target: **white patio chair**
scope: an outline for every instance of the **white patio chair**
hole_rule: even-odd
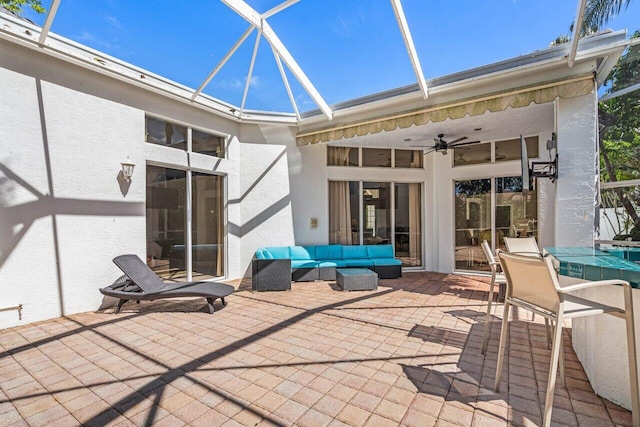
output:
[[[508,237],[504,237],[504,241],[506,248],[507,252],[511,253],[515,253],[523,255],[540,257],[542,256],[541,252],[539,248],[535,237],[522,237],[518,238]]]
[[[484,328],[481,352],[482,354],[486,354],[487,345],[490,333],[491,315],[491,309],[493,300],[494,288],[495,284],[506,284],[506,280],[504,275],[498,271],[500,267],[499,262],[494,257],[488,242],[484,240],[481,245],[481,246],[491,270],[492,274],[491,278],[487,309]]]
[[[497,362],[495,388],[499,392],[507,334],[509,313],[512,305],[534,312],[555,323],[543,418],[543,423],[545,427],[550,425],[557,370],[560,352],[563,320],[605,313],[622,318],[626,321],[627,342],[630,377],[633,427],[640,427],[638,379],[633,311],[632,291],[628,282],[621,280],[608,280],[582,283],[561,287],[550,258],[537,258],[498,251],[498,258],[507,281],[507,289]],[[571,292],[587,288],[616,285],[624,295],[624,309],[606,305],[572,295]]]

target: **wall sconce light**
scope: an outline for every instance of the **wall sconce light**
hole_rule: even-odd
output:
[[[135,166],[135,162],[134,164],[130,159],[128,155],[127,158],[124,162],[121,162],[122,170],[122,177],[123,177],[125,181],[130,182],[132,177]]]

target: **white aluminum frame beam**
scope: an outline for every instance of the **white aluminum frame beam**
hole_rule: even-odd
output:
[[[59,6],[61,0],[53,0],[50,7],[39,37],[38,43],[43,46],[45,42],[53,22]]]
[[[241,116],[243,112],[248,92],[252,77],[252,75],[258,51],[261,38],[261,33],[257,31],[256,39],[248,73],[246,79],[244,91],[240,109]]]
[[[602,102],[622,96],[640,89],[640,83],[638,83],[625,88],[618,91],[607,94],[599,98],[598,102]]]
[[[267,22],[261,15],[250,6],[242,0],[220,0],[224,3],[262,33],[268,42],[285,63],[290,70],[327,118],[331,120],[333,116],[333,112],[316,89],[303,71]]]
[[[568,63],[567,63],[570,68],[573,66],[577,52],[578,43],[579,41],[582,24],[583,19],[587,0],[578,0],[576,15],[574,22],[573,28],[572,43],[568,57]]]
[[[428,88],[419,59],[405,15],[402,7],[401,0],[391,0],[395,15],[402,34],[406,47],[409,56],[421,90],[424,99],[428,99]]]
[[[280,58],[275,50],[272,47],[272,51],[277,65],[287,92],[293,109],[295,113],[298,120],[302,120],[301,119],[298,108],[293,95]]]
[[[198,88],[193,94],[191,98],[194,101],[202,91],[210,82],[213,78],[228,61],[242,44],[254,30],[254,27],[249,27],[241,36],[227,53],[218,64],[209,74],[206,78]]]

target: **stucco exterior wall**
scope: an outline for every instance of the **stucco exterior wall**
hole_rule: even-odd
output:
[[[0,99],[0,114],[3,118],[0,134],[1,201],[0,228],[1,234],[0,282],[3,289],[0,307],[23,305],[22,322],[29,322],[97,308],[102,300],[97,288],[111,283],[119,274],[110,259],[121,253],[145,253],[145,183],[139,170],[130,184],[118,180],[119,164],[128,156],[139,165],[144,164],[139,123],[145,120],[141,111],[0,67]],[[0,328],[19,323],[17,312],[0,312]]]
[[[0,329],[67,314],[98,309],[104,299],[97,289],[112,283],[121,273],[111,261],[118,254],[133,253],[144,259],[146,254],[145,215],[145,166],[153,165],[220,174],[226,176],[227,216],[227,278],[244,276],[257,243],[294,243],[294,236],[290,203],[288,149],[297,153],[291,129],[286,125],[243,126],[229,120],[0,40],[0,113],[3,119],[0,129],[0,278],[3,287],[0,308],[23,305],[21,321],[16,311],[0,312]],[[227,136],[227,157],[222,159],[145,143],[145,113]],[[136,165],[131,184],[119,180],[120,163],[128,156]]]

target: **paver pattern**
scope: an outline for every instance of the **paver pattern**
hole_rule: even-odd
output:
[[[485,278],[416,272],[397,280],[381,280],[378,291],[343,292],[332,282],[294,283],[291,291],[256,293],[247,290],[247,283],[236,283],[239,289],[227,298],[228,305],[209,316],[204,299],[127,303],[117,316],[112,310],[74,315],[0,331],[0,425],[65,426],[77,425],[232,426],[512,426],[540,426],[549,359],[544,326],[539,317],[532,323],[525,312],[516,312],[510,331],[509,357],[500,394],[493,391],[502,305],[497,306],[487,357],[480,354],[488,287]],[[570,345],[570,329],[565,327],[566,388],[557,386],[553,416],[556,426],[631,426],[630,412],[595,395]]]

